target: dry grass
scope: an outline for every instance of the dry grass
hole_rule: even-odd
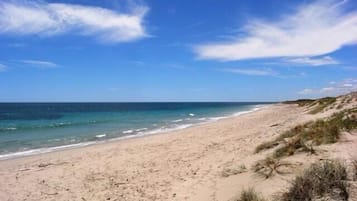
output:
[[[283,170],[285,169],[290,166],[291,166],[291,164],[287,162],[281,161],[278,159],[273,158],[271,157],[267,157],[267,158],[257,162],[252,168],[254,172],[263,177],[267,179],[275,175],[276,174],[285,174],[290,173]]]
[[[348,198],[347,184],[346,182],[347,176],[346,167],[338,161],[325,161],[318,163],[314,164],[304,172],[301,176],[297,176],[293,181],[288,191],[281,195],[281,201],[305,201],[312,200],[318,198],[327,197],[333,200],[347,200]]]
[[[353,160],[352,162],[353,168],[353,174],[354,172],[353,176],[353,180],[356,181],[357,181],[357,160]]]
[[[316,100],[310,99],[297,99],[299,100],[289,101],[282,102],[285,104],[297,104],[301,107],[308,106],[314,102]]]
[[[267,141],[269,142],[265,142],[259,145],[255,148],[255,153],[258,153],[264,150],[273,148],[279,145],[279,142],[275,141]]]
[[[264,201],[266,200],[261,197],[261,196],[256,193],[254,189],[251,188],[247,190],[243,190],[238,199],[234,200],[237,201]]]
[[[313,144],[308,145],[301,139],[297,137],[298,138],[291,138],[289,141],[285,142],[285,145],[279,148],[274,151],[273,156],[276,158],[281,158],[281,157],[294,155],[297,152],[307,152],[311,154],[315,154],[316,152],[312,145]]]
[[[308,113],[313,114],[315,114],[323,111],[325,108],[332,107],[332,105],[336,102],[337,98],[335,97],[324,97],[326,98],[316,99],[317,100],[311,99],[301,99],[293,101],[286,101],[282,103],[289,104],[298,104],[298,106],[303,107],[307,107],[313,109]]]
[[[326,108],[336,102],[337,99],[334,97],[324,97],[326,98],[317,99],[313,105],[317,105],[308,113],[312,114],[315,114],[321,112]]]
[[[353,108],[351,109],[342,111],[333,115],[329,118],[323,120],[319,120],[311,122],[301,125],[299,125],[283,133],[274,140],[272,141],[266,142],[256,147],[255,152],[256,154],[264,150],[273,148],[279,145],[284,144],[277,149],[276,149],[273,155],[278,158],[280,157],[292,155],[298,152],[307,152],[313,154],[315,153],[313,146],[317,146],[323,144],[328,144],[337,142],[339,139],[342,131],[349,131],[353,130],[357,128],[357,108]]]
[[[244,165],[242,165],[237,168],[226,168],[222,171],[221,176],[224,177],[228,177],[234,175],[240,174],[246,172],[247,170],[246,166]]]

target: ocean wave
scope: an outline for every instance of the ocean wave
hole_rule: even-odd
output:
[[[170,122],[176,122],[174,123],[178,122],[182,122],[184,120],[182,119],[175,119],[177,120],[173,120]]]
[[[148,129],[146,128],[140,128],[135,130],[136,132],[140,132]]]
[[[6,132],[18,130],[32,130],[41,129],[60,128],[74,126],[88,125],[93,124],[111,122],[109,121],[87,121],[83,122],[58,122],[46,124],[38,125],[19,125],[8,127],[0,127],[0,132]]]
[[[97,143],[95,142],[84,142],[82,143],[72,144],[46,148],[33,149],[24,151],[17,152],[4,154],[0,155],[0,160],[4,160],[12,158],[16,158],[21,157],[35,155],[39,154],[46,153],[63,150],[73,148],[86,146],[91,145]]]
[[[95,136],[97,138],[101,138],[106,137],[106,134],[99,134]]]
[[[127,130],[122,132],[124,134],[129,134],[135,132],[132,130]]]
[[[4,128],[0,128],[0,131],[13,131],[18,129],[15,127],[6,127]]]

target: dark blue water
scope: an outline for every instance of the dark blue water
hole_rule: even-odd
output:
[[[59,147],[78,146],[116,138],[138,136],[182,128],[236,114],[240,112],[248,111],[266,103],[0,103],[0,158],[7,158],[13,156],[23,155],[54,150]]]

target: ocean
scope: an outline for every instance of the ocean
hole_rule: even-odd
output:
[[[114,140],[129,138],[159,133],[167,131],[186,128],[191,126],[253,111],[269,103],[260,102],[214,103],[173,103],[168,103],[0,103],[0,160],[48,152],[82,146]]]

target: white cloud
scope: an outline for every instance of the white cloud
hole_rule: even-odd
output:
[[[330,0],[328,1],[317,1],[313,3],[301,6],[290,14],[282,16],[280,20],[275,21],[253,20],[249,21],[241,30],[246,34],[243,36],[237,36],[234,41],[214,42],[195,46],[194,50],[200,59],[213,59],[227,61],[260,58],[285,57],[310,57],[328,54],[337,50],[347,45],[352,45],[357,43],[357,11],[346,12],[346,2],[338,2]]]
[[[225,68],[227,69],[223,69],[222,71],[246,75],[259,76],[274,76],[278,74],[278,73],[270,69],[245,69],[229,68]]]
[[[0,72],[2,72],[6,71],[7,67],[6,65],[0,63]]]
[[[333,87],[326,87],[322,88],[319,90],[321,93],[330,92],[334,91],[336,89]]]
[[[301,91],[297,92],[298,94],[305,95],[318,95],[325,96],[330,95],[332,96],[339,95],[351,92],[357,90],[357,79],[353,78],[349,78],[351,79],[346,79],[339,82],[330,82],[330,84],[331,85],[320,88],[315,88],[313,89],[307,88]]]
[[[305,95],[310,94],[314,92],[315,91],[309,88],[307,88],[303,89],[303,90],[298,92],[298,94],[300,94]]]
[[[293,63],[305,65],[319,66],[326,65],[339,64],[339,62],[331,57],[329,56],[323,56],[325,57],[312,58],[308,57],[292,58],[287,59],[286,61],[290,63]]]
[[[72,32],[83,35],[94,36],[105,42],[123,42],[130,41],[147,36],[143,23],[143,18],[147,12],[148,8],[144,6],[136,6],[131,13],[121,13],[116,11],[98,7],[59,3],[48,3],[36,1],[35,2],[25,1],[10,1],[6,2],[0,2],[0,33],[16,34],[21,35],[33,35],[50,36]]]
[[[40,60],[22,60],[18,61],[21,62],[21,63],[29,65],[40,68],[55,68],[59,66],[59,65],[53,62]]]
[[[346,83],[341,86],[345,87],[353,87],[353,85],[354,84]]]

